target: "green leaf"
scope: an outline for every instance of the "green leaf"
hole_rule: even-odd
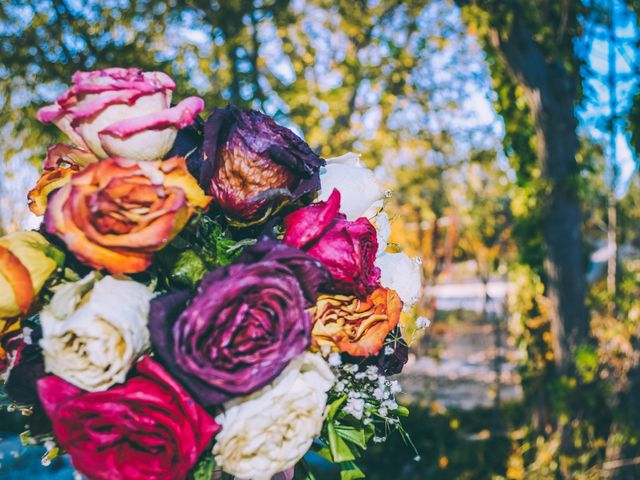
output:
[[[339,409],[342,405],[347,399],[347,395],[343,395],[331,403],[330,406],[329,412],[327,416],[327,421],[328,423],[332,423]]]
[[[401,416],[408,416],[410,413],[409,409],[403,406],[398,406],[398,408],[394,412]]]
[[[295,467],[294,474],[294,480],[316,480],[316,478],[304,458],[298,462]]]
[[[195,243],[199,246],[198,252],[206,261],[211,263],[215,267],[224,266],[229,264],[241,253],[242,249],[246,242],[238,242],[232,239],[223,226],[215,220],[207,216],[203,216],[199,218],[195,238]]]
[[[312,446],[312,451],[321,457],[333,463],[333,461],[334,461],[329,448],[323,445],[321,445],[314,443]]]
[[[66,257],[64,252],[58,248],[50,244],[43,247],[43,253],[48,257],[55,261],[58,268],[64,268],[65,258]]]
[[[43,465],[48,465],[52,462],[51,461],[58,457],[60,453],[60,451],[59,447],[55,447],[50,450],[47,450],[43,455],[41,461]]]
[[[24,446],[36,445],[39,443],[32,436],[30,431],[28,430],[23,432],[19,435],[20,443]]]
[[[328,437],[329,443],[329,447],[333,461],[337,463],[355,460],[355,456],[348,445],[343,438],[339,436],[333,423],[329,423],[327,426]]]
[[[340,474],[341,480],[352,480],[366,478],[364,474],[358,466],[352,461],[348,461],[340,464]]]
[[[348,441],[356,445],[364,450],[367,448],[366,441],[365,433],[362,427],[358,428],[350,426],[340,425],[335,426],[337,432],[339,436]]]
[[[179,253],[171,271],[170,276],[171,280],[175,282],[193,289],[202,278],[206,274],[208,270],[202,259],[193,250],[189,249]]]
[[[597,349],[589,345],[579,345],[574,352],[576,369],[583,382],[588,383],[593,382],[597,375],[599,366]]]
[[[200,460],[193,471],[193,480],[212,480],[213,474],[216,464],[215,457],[208,455]]]

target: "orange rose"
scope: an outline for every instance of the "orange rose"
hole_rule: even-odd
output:
[[[316,348],[324,346],[355,356],[369,356],[377,354],[381,349],[388,334],[398,324],[402,310],[403,304],[395,291],[379,287],[364,300],[348,295],[321,295],[318,299],[317,304],[312,313],[314,318],[314,327],[312,332],[313,344]]]
[[[65,144],[56,144],[48,149],[46,158],[43,167],[43,172],[36,185],[28,194],[29,204],[29,208],[34,214],[39,216],[44,215],[49,194],[67,183],[70,179],[71,175],[90,163],[96,162],[97,158],[90,152],[81,148]]]
[[[198,208],[206,208],[210,201],[187,170],[184,158],[174,157],[165,161],[139,162],[117,158],[109,158],[89,165],[81,171],[72,175],[69,181],[50,196],[44,220],[44,224],[47,231],[60,237],[80,261],[97,269],[107,269],[111,274],[141,272],[149,266],[154,252],[160,250],[178,234]]]

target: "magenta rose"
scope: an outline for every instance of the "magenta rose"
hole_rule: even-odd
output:
[[[90,479],[165,480],[183,480],[220,427],[183,389],[162,367],[147,356],[137,364],[137,373],[124,384],[102,392],[87,393],[55,376],[44,377],[38,381],[38,390],[41,401],[52,422],[56,440],[69,454],[75,468],[83,475]]]
[[[76,72],[72,78],[73,85],[51,105],[38,110],[37,118],[44,123],[52,122],[62,130],[77,146],[90,151],[100,159],[113,156],[136,160],[160,160],[171,149],[179,129],[191,125],[204,107],[203,99],[190,96],[171,108],[172,92],[176,85],[169,76],[161,72],[144,72],[136,68],[108,68],[91,72]]]
[[[169,372],[185,386],[202,405],[209,407],[220,404],[234,397],[247,395],[265,386],[281,373],[290,361],[301,354],[310,343],[312,320],[306,308],[315,305],[318,287],[328,281],[330,275],[319,262],[305,253],[274,240],[265,239],[246,249],[236,263],[210,272],[202,280],[193,299],[190,292],[176,292],[157,297],[151,303],[149,326],[153,348]]]
[[[199,174],[200,182],[203,189],[215,198],[215,202],[232,224],[249,225],[264,222],[275,212],[287,204],[320,189],[319,170],[325,162],[313,152],[307,144],[290,130],[277,124],[271,117],[252,110],[244,111],[231,106],[224,109],[216,109],[207,121],[204,130],[204,143],[202,149],[203,162]]]
[[[318,202],[293,212],[284,218],[285,233],[283,242],[300,249],[319,260],[327,267],[333,278],[335,291],[342,293],[352,293],[361,298],[366,298],[377,286],[382,272],[374,264],[378,247],[375,227],[365,218],[359,218],[354,221],[347,221],[345,215],[340,213],[340,193],[335,188],[326,202]]]

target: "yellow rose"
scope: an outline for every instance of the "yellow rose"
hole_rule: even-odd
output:
[[[25,313],[29,310],[34,298],[40,291],[48,278],[56,268],[56,262],[45,254],[44,250],[49,244],[43,236],[36,232],[17,232],[0,238],[0,318],[12,318]]]

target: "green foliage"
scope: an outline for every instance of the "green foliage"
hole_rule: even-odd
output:
[[[512,218],[509,195],[509,181],[506,172],[498,166],[495,152],[482,151],[474,154],[468,163],[460,167],[461,181],[450,190],[449,198],[460,223],[459,246],[468,258],[473,259],[477,266],[477,274],[484,282],[503,267],[504,271],[513,249],[511,234]]]
[[[200,215],[192,219],[189,226],[178,235],[163,251],[163,255],[158,257],[161,263],[159,274],[166,288],[172,286],[194,288],[206,273],[216,268],[230,264],[241,253],[242,248],[249,243],[245,241],[238,242],[233,239],[223,224],[207,215]]]
[[[216,463],[215,458],[211,454],[207,453],[196,465],[191,473],[193,480],[211,480],[213,477],[213,473],[215,469]]]
[[[513,236],[518,246],[517,250],[520,261],[534,269],[535,273],[544,278],[543,266],[544,248],[542,223],[545,200],[549,190],[541,176],[541,170],[536,151],[536,130],[523,88],[513,76],[492,42],[490,36],[490,27],[499,26],[502,32],[508,31],[508,26],[513,20],[507,9],[488,1],[475,3],[463,9],[463,18],[478,35],[486,52],[496,98],[494,103],[497,111],[504,119],[504,129],[503,146],[515,175],[511,205],[511,211],[514,217]],[[523,11],[533,12],[538,10],[529,6],[522,6]]]
[[[499,417],[508,430],[517,430],[524,418],[522,408],[517,405],[504,406],[499,413],[488,409],[479,409],[472,411],[443,410],[435,406],[411,405],[411,421],[407,426],[407,431],[411,436],[421,457],[416,459],[406,447],[399,436],[393,436],[386,444],[373,447],[360,464],[368,479],[375,480],[398,478],[405,480],[435,480],[456,479],[479,480],[505,477],[512,448],[512,441],[502,431],[495,431],[496,423]]]
[[[583,383],[591,383],[596,380],[596,376],[599,370],[599,364],[597,351],[592,345],[582,345],[575,351],[575,363],[578,375]]]

